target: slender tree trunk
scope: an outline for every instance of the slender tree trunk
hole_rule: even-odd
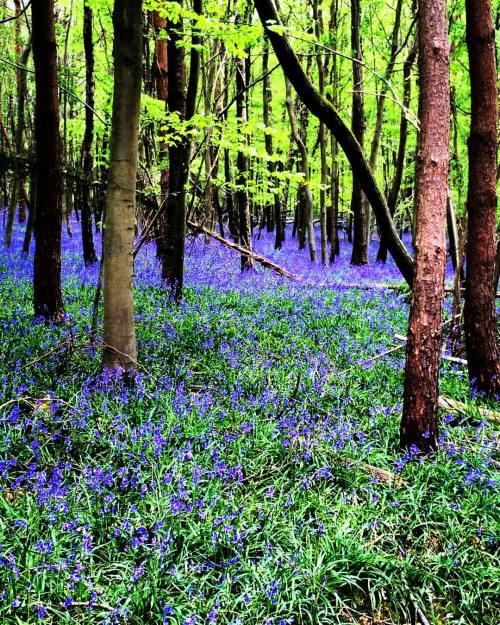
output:
[[[498,100],[495,46],[495,33],[493,25],[491,0],[466,0],[466,36],[469,58],[471,89],[471,127],[469,141],[469,182],[467,202],[468,222],[466,280],[466,290],[464,310],[464,327],[469,376],[471,387],[492,397],[500,395],[500,353],[496,332],[495,299],[495,236],[497,197],[496,189],[497,173]]]
[[[169,190],[166,202],[165,221],[161,246],[162,277],[174,301],[179,302],[182,298],[184,274],[185,233],[186,227],[186,188],[189,176],[189,167],[191,151],[191,140],[186,134],[175,144],[169,146]],[[188,121],[194,115],[199,77],[199,35],[195,32],[192,37],[192,43],[189,81],[186,88],[186,69],[184,49],[182,45],[182,37],[183,23],[181,19],[175,24],[168,25],[169,37],[167,46],[168,60],[168,110],[178,114],[180,120]],[[201,1],[195,0],[194,7],[196,12],[201,13]]]
[[[138,133],[142,75],[143,25],[142,0],[115,0],[113,16],[114,34],[113,56],[114,60],[114,90],[110,158],[104,239],[103,287],[104,305],[104,342],[103,363],[105,367],[134,371],[137,361],[132,287],[133,273],[133,246],[135,223],[135,202],[138,150]]]
[[[387,202],[391,217],[394,217],[397,206],[397,202],[401,187],[403,177],[408,133],[408,126],[407,111],[409,108],[411,100],[411,72],[418,50],[416,40],[405,61],[403,69],[403,80],[404,84],[403,107],[401,112],[399,136],[399,142],[393,178]],[[385,263],[387,259],[387,246],[383,237],[381,236],[377,257],[377,262]]]
[[[251,217],[248,193],[247,189],[248,181],[248,158],[244,150],[240,148],[237,157],[237,166],[238,170],[237,181],[237,190],[235,195],[238,212],[239,228],[239,239],[242,246],[251,251],[252,247]],[[247,83],[246,58],[238,58],[236,61],[236,80],[237,100],[236,102],[241,144],[246,141],[246,136],[242,131],[242,127],[248,122],[247,97],[246,87]],[[254,266],[250,256],[241,255],[241,267],[242,271],[250,269]]]
[[[416,188],[416,207],[418,217],[416,235],[415,277],[412,294],[406,357],[403,412],[400,435],[400,442],[402,449],[415,444],[423,453],[436,447],[438,431],[438,392],[446,252],[446,212],[448,188],[450,120],[449,59],[449,44],[447,31],[446,0],[421,0],[419,8],[420,97],[419,102],[420,131]]]
[[[303,181],[299,190],[299,203],[302,214],[303,228],[307,234],[309,249],[309,253],[311,262],[316,262],[316,245],[313,221],[313,199],[310,187],[308,158],[307,149],[299,133],[294,108],[291,85],[290,81],[286,80],[286,102],[291,128],[292,136],[296,144],[300,154],[300,170],[303,176]]]
[[[351,42],[353,61],[353,88],[352,111],[352,131],[362,149],[363,148],[365,128],[363,85],[362,54],[360,31],[361,9],[359,0],[351,0]],[[353,218],[353,248],[350,262],[354,265],[364,265],[368,263],[368,244],[366,212],[367,205],[364,198],[360,181],[354,170],[351,204],[351,211]]]
[[[57,48],[55,34],[54,0],[36,0],[32,5],[32,36],[36,91],[35,114],[36,174],[36,204],[34,228],[35,236],[34,279],[34,314],[56,322],[61,320],[64,312],[61,289],[61,236],[62,222],[61,199],[61,140],[59,132],[59,112],[57,70]]]
[[[274,173],[276,168],[273,159],[273,141],[271,133],[266,130],[265,139],[266,152],[269,160],[267,164],[269,175],[269,180],[268,184],[273,196],[273,203],[268,205],[266,208],[268,215],[268,231],[276,228],[275,239],[275,249],[281,249],[283,241],[283,235],[282,212],[279,189],[274,178]],[[264,46],[262,65],[262,69],[264,77],[263,84],[263,119],[266,129],[271,129],[272,124],[271,119],[271,112],[272,92],[270,76],[268,75],[269,67],[269,47],[267,39]]]
[[[15,23],[15,51],[20,67],[16,68],[16,88],[17,112],[14,136],[14,140],[16,155],[20,157],[24,155],[25,104],[27,87],[26,74],[26,67],[31,49],[31,40],[22,51],[20,39],[21,33],[21,23],[18,18]],[[11,195],[8,211],[8,217],[5,232],[4,243],[7,248],[11,246],[13,227],[15,219],[16,208],[19,202],[19,223],[24,223],[26,219],[27,197],[22,177],[19,171],[15,169],[13,177]],[[22,9],[19,0],[15,0],[15,5],[16,15],[20,15]]]
[[[94,76],[94,53],[92,35],[93,14],[90,6],[84,4],[83,37],[86,66],[86,95],[85,122],[85,131],[82,145],[83,183],[81,187],[81,219],[83,254],[85,266],[94,265],[97,261],[93,238],[92,215],[90,197],[93,173],[93,153],[92,155],[94,128],[94,93],[95,89]]]

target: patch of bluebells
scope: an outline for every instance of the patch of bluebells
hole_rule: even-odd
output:
[[[30,361],[87,331],[98,267],[85,268],[81,260],[78,228],[72,240],[64,237],[63,275],[68,322],[58,328],[30,322],[30,260],[18,255],[21,237],[17,231],[12,251],[1,251],[7,268],[1,276],[0,293],[7,306],[0,319],[0,404],[15,400],[0,410],[0,496],[5,497],[7,514],[0,525],[0,588],[9,588],[0,599],[0,619],[7,624],[35,618],[48,621],[52,610],[65,609],[78,624],[100,615],[105,623],[141,623],[146,600],[156,622],[181,624],[265,622],[290,625],[303,607],[313,614],[324,597],[329,606],[325,621],[340,613],[337,597],[347,602],[368,602],[351,581],[387,579],[390,611],[404,610],[409,590],[399,574],[401,562],[415,577],[423,564],[439,582],[444,572],[437,554],[413,546],[411,520],[421,514],[443,529],[442,541],[449,542],[451,519],[475,548],[469,552],[471,570],[494,578],[496,466],[496,443],[488,428],[464,424],[455,434],[450,418],[444,417],[439,454],[427,462],[415,448],[403,455],[397,453],[397,429],[400,410],[402,354],[376,362],[369,359],[391,346],[395,332],[404,332],[407,309],[404,298],[395,292],[346,291],[341,284],[397,283],[400,279],[392,264],[354,269],[348,265],[349,247],[343,241],[341,259],[332,267],[313,266],[290,238],[282,251],[274,251],[269,234],[255,241],[256,249],[300,275],[299,283],[288,282],[262,269],[240,275],[237,255],[198,239],[187,251],[186,298],[178,308],[166,303],[152,246],[143,248],[136,265],[136,306],[138,346],[144,368],[131,386],[110,371],[99,372],[99,352],[94,348],[52,355],[31,365]],[[311,573],[320,561],[349,562],[349,571],[337,570],[338,586],[323,572],[317,588],[311,586]],[[400,473],[410,486],[404,487],[371,477],[367,464]],[[390,526],[396,537],[383,554],[371,541]],[[468,604],[474,619],[483,602],[479,583]],[[444,382],[463,389],[463,379],[452,368],[444,370]],[[470,500],[481,519],[480,534],[470,520]]]

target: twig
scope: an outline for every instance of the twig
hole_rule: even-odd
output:
[[[251,258],[263,266],[272,270],[280,275],[281,275],[292,280],[300,280],[299,276],[293,274],[284,268],[278,265],[272,261],[236,243],[232,242],[203,226],[190,221],[186,223],[191,229],[200,231],[229,248],[235,250],[241,254]]]

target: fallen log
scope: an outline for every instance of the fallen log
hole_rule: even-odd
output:
[[[253,251],[251,251],[240,245],[224,238],[215,232],[203,226],[190,221],[187,222],[188,227],[193,230],[201,232],[219,242],[223,245],[241,254],[251,258],[256,262],[282,276],[292,280],[300,280],[299,276],[290,272],[284,268],[278,265],[269,259]]]
[[[441,409],[453,414],[460,416],[464,416],[470,414],[471,410],[476,410],[481,416],[483,418],[492,423],[500,424],[500,413],[483,407],[469,406],[463,403],[444,396],[439,396],[438,404]]]

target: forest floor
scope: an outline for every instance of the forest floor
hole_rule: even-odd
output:
[[[0,254],[0,622],[5,625],[38,622],[63,624],[296,625],[420,623],[494,625],[500,621],[498,531],[498,431],[483,421],[469,395],[465,367],[443,360],[441,394],[468,404],[466,416],[442,415],[439,452],[428,458],[398,451],[404,349],[374,358],[400,343],[393,335],[406,333],[408,306],[405,292],[333,288],[334,284],[400,283],[393,264],[357,269],[348,266],[349,244],[342,242],[342,259],[329,269],[310,266],[306,251],[299,254],[290,238],[282,252],[273,252],[269,234],[256,243],[257,250],[302,276],[300,281],[288,281],[262,269],[240,276],[238,254],[199,239],[188,247],[185,299],[179,308],[166,302],[152,248],[141,250],[136,267],[135,296],[140,373],[133,388],[100,373],[100,351],[88,335],[98,269],[82,267],[79,232],[71,240],[64,236],[63,279],[67,321],[56,328],[33,322],[31,311],[31,259],[20,258],[22,232],[17,232],[12,250]]]

